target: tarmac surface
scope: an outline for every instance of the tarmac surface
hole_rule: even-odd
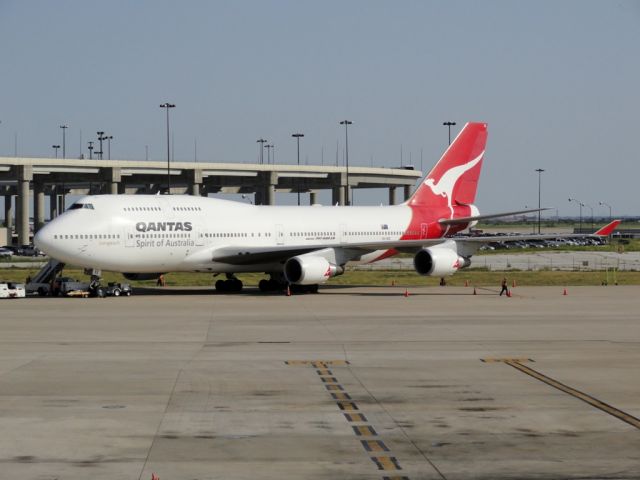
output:
[[[405,298],[403,288],[325,287],[318,295],[263,295],[251,290],[242,295],[219,295],[203,289],[164,289],[126,298],[4,300],[0,304],[0,479],[149,479],[154,472],[162,479],[247,479],[636,479],[640,478],[640,332],[638,287],[570,287],[565,296],[559,287],[514,287],[511,298],[497,296],[497,290],[456,287],[413,288]]]

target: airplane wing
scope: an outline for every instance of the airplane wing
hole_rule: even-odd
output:
[[[448,241],[447,237],[437,239],[403,240],[344,244],[340,243],[307,246],[297,246],[293,245],[281,246],[263,246],[259,247],[243,246],[231,246],[216,248],[212,253],[212,261],[226,264],[239,265],[285,261],[291,257],[329,248],[350,250],[354,252],[354,257],[361,254],[377,250],[396,249],[404,251],[416,251],[426,246],[439,244]]]
[[[496,236],[456,236],[433,239],[395,240],[385,240],[369,242],[343,244],[338,242],[331,244],[309,246],[305,245],[267,246],[254,247],[248,246],[229,246],[216,248],[212,253],[211,261],[239,265],[285,261],[291,257],[329,248],[351,250],[355,257],[363,253],[379,250],[394,249],[404,252],[412,253],[426,247],[453,241],[464,246],[463,250],[474,253],[481,245],[493,242],[511,242],[523,240],[589,237],[608,236],[619,224],[621,220],[615,220],[592,234],[520,234]]]

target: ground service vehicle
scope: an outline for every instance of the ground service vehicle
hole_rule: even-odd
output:
[[[0,298],[24,298],[26,295],[25,287],[24,284],[11,282],[5,283],[0,283]]]

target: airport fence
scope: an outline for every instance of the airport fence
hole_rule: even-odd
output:
[[[621,254],[613,253],[581,252],[576,253],[521,254],[505,255],[481,255],[472,257],[471,269],[483,269],[489,271],[507,271],[511,270],[526,271],[554,270],[559,271],[605,271],[609,270],[626,271],[640,271],[640,253],[636,252]],[[371,264],[359,265],[353,268],[359,270],[414,270],[413,258],[390,258]]]

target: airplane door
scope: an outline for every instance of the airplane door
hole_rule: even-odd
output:
[[[346,224],[341,224],[339,229],[340,239],[340,243],[347,243],[347,228]]]
[[[124,246],[127,247],[135,247],[136,243],[135,236],[136,234],[134,233],[133,226],[132,226],[128,228],[124,228],[122,232],[122,235],[124,239]]]
[[[276,230],[276,241],[277,245],[284,245],[285,241],[284,230],[283,225],[279,224],[275,226]]]
[[[204,234],[201,230],[197,229],[196,228],[195,235],[195,245],[198,246],[203,246],[204,244]]]

